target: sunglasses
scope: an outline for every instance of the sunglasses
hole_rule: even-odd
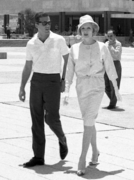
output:
[[[38,24],[42,24],[42,26],[51,25],[51,21],[45,21],[43,22],[39,21]]]
[[[113,35],[109,35],[106,37],[111,38],[113,37]]]

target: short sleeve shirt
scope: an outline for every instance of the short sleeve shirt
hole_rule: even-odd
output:
[[[38,39],[38,34],[35,34],[35,35],[32,39],[28,41],[26,48],[26,60],[29,61],[33,61],[33,66],[32,68],[33,72],[51,74],[56,73],[60,73],[61,71],[62,56],[63,56],[69,53],[69,49],[64,38],[64,37],[61,36],[50,31],[50,35],[49,36],[44,43]]]

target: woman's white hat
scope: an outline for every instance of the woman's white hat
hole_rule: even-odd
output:
[[[86,23],[92,23],[93,25],[93,27],[96,33],[99,31],[99,25],[94,21],[90,15],[83,15],[85,16],[81,16],[79,20],[78,31],[79,34],[81,34],[80,31],[81,26],[85,24]]]

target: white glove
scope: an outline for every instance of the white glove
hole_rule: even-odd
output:
[[[68,105],[69,101],[69,93],[65,93],[65,95],[63,101],[63,105]]]
[[[117,100],[118,101],[122,101],[122,98],[119,92],[119,90],[117,86],[117,81],[115,80],[112,81],[114,87],[115,93]]]
[[[118,90],[116,91],[115,92],[115,96],[116,94],[117,101],[122,101],[122,98],[119,92],[119,90]]]

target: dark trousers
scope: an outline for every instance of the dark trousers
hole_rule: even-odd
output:
[[[32,130],[33,142],[32,146],[33,148],[34,156],[41,158],[44,158],[45,150],[45,140],[44,119],[51,129],[56,135],[61,143],[62,142],[63,142],[64,137],[64,133],[62,129],[59,112],[60,102],[60,74],[46,74],[34,73],[31,81],[30,98],[30,109],[32,121]]]
[[[110,104],[108,105],[112,106],[116,106],[117,102],[117,98],[116,97],[114,88],[112,83],[109,79],[106,73],[105,74],[104,76],[105,80],[105,91],[110,100]],[[121,77],[122,71],[121,62],[119,61],[114,61],[114,63],[118,77],[117,80],[117,85],[119,89],[120,87]]]
[[[11,35],[9,30],[7,30],[7,39],[10,39]]]

